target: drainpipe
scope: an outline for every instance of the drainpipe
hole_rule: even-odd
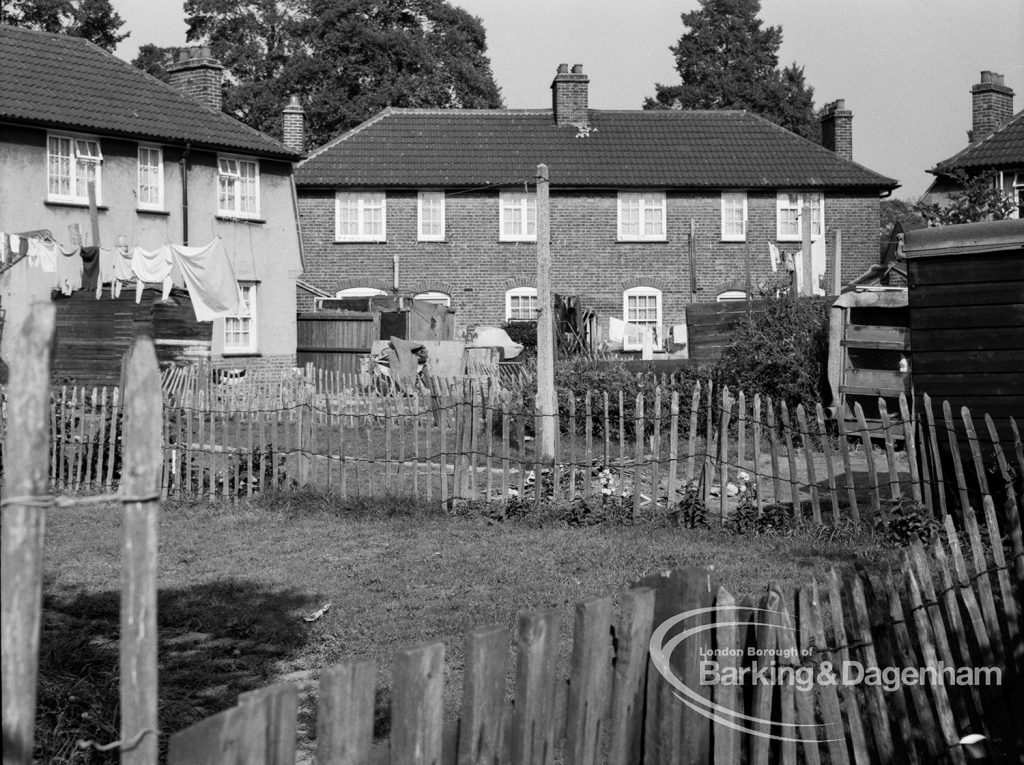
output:
[[[182,232],[183,240],[182,244],[186,247],[189,243],[189,236],[188,195],[188,160],[191,149],[191,143],[187,142],[183,153],[179,163],[181,176],[182,194]]]
[[[397,295],[399,288],[399,267],[400,261],[398,251],[393,256],[393,287]]]

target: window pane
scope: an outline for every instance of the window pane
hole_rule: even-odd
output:
[[[639,194],[623,194],[620,200],[620,234],[624,237],[635,237],[639,236]]]

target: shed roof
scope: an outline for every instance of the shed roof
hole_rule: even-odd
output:
[[[87,40],[62,34],[45,33],[0,24],[0,121],[91,131],[98,134],[176,143],[241,152],[258,156],[294,160],[300,156],[275,140],[222,112],[211,109],[181,94],[174,88],[108,53]]]
[[[1024,219],[1017,219],[944,226],[906,231],[903,252],[907,259],[927,257],[1013,250],[1024,250]]]

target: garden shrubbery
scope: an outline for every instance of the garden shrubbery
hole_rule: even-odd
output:
[[[749,396],[756,394],[772,398],[774,402],[785,401],[791,409],[801,404],[810,409],[818,402],[826,403],[828,347],[829,298],[795,298],[783,296],[770,299],[737,329],[734,340],[716,366],[715,375],[720,382],[735,390],[742,390]]]

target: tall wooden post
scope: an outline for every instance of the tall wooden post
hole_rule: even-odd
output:
[[[43,552],[48,474],[50,392],[49,388],[50,352],[55,323],[55,309],[52,303],[35,303],[15,341],[10,372],[10,396],[4,458],[5,489],[2,510],[2,535],[0,562],[2,570],[2,674],[2,724],[4,765],[31,764],[35,726],[43,576]]]
[[[553,465],[555,454],[555,436],[557,409],[554,386],[554,350],[553,299],[550,280],[551,261],[550,233],[549,172],[546,164],[538,164],[537,169],[537,278],[538,303],[537,330],[537,387],[536,410],[540,424],[537,442],[539,462],[545,465]],[[541,479],[538,475],[538,488]]]
[[[803,289],[800,291],[802,295],[813,296],[813,287],[812,283],[813,275],[813,266],[811,252],[811,206],[804,204],[801,211],[802,257]]]

